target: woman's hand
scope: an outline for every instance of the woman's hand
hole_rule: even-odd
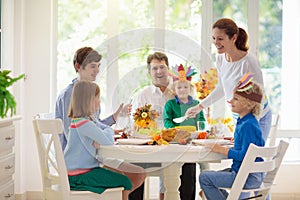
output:
[[[200,113],[200,111],[204,108],[199,104],[190,108],[186,111],[185,116],[187,116],[189,118],[195,118],[198,113]]]

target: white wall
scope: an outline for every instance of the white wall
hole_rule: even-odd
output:
[[[9,7],[13,7],[9,16],[15,22],[10,24],[11,28],[10,32],[14,37],[13,43],[10,45],[9,50],[14,50],[12,55],[14,66],[14,71],[22,72],[26,74],[26,81],[21,84],[21,93],[16,95],[19,109],[22,119],[18,128],[19,131],[16,136],[16,145],[15,149],[16,155],[16,164],[15,183],[16,181],[15,189],[17,194],[23,193],[27,191],[41,191],[42,189],[38,158],[32,124],[32,120],[34,115],[40,112],[49,112],[50,98],[50,86],[51,62],[50,58],[51,52],[51,28],[50,24],[51,18],[51,0],[4,0],[3,4]]]
[[[289,116],[292,112],[294,117],[285,117],[281,119],[281,124],[292,129],[300,129],[297,126],[300,113],[300,103],[299,105],[300,97],[300,91],[294,89],[293,85],[300,85],[299,75],[300,75],[300,37],[300,21],[298,20],[300,16],[300,0],[284,0],[283,3],[283,34],[282,32],[283,39],[282,46],[283,44],[282,55],[282,90],[281,101],[284,106],[281,110],[281,116]],[[289,94],[293,94],[292,99]]]

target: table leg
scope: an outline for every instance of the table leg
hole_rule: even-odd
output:
[[[178,189],[179,189],[181,181],[180,180],[181,171],[182,163],[177,163],[175,162],[171,164],[164,168],[163,172],[164,176],[164,185],[166,190],[165,195],[165,200],[180,200],[180,197]]]

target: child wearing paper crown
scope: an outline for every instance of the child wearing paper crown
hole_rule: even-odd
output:
[[[232,185],[241,165],[250,143],[252,143],[258,146],[264,146],[265,143],[263,139],[261,130],[257,119],[261,113],[262,109],[261,100],[262,102],[263,94],[261,87],[252,81],[253,76],[248,72],[239,82],[234,90],[233,97],[230,101],[232,111],[239,114],[234,134],[234,147],[229,149],[229,148],[216,144],[207,144],[206,147],[211,149],[212,151],[226,155],[229,159],[233,159],[233,163],[230,168],[219,171],[206,171],[201,173],[199,177],[200,184],[206,196],[207,200],[225,200],[229,194],[226,191],[218,188],[230,188]],[[263,173],[251,173],[248,177],[244,186],[244,188],[257,188],[261,185],[263,178]],[[256,162],[262,161],[262,158],[257,158]],[[250,195],[247,193],[243,193],[243,195]],[[245,196],[241,197],[245,199]]]
[[[193,126],[197,127],[197,121],[205,121],[204,115],[202,111],[193,118],[187,119],[180,123],[177,123],[173,121],[174,118],[178,118],[184,116],[187,109],[200,103],[198,100],[193,99],[193,95],[194,87],[191,82],[192,76],[197,73],[190,66],[186,72],[182,65],[180,65],[175,67],[174,72],[169,71],[169,75],[172,76],[174,81],[172,86],[175,93],[175,98],[170,100],[166,102],[164,109],[163,115],[164,127],[167,128],[172,128],[176,126]]]
[[[187,109],[200,103],[193,99],[192,95],[194,86],[191,83],[191,78],[196,72],[190,66],[186,71],[182,65],[174,67],[173,73],[169,71],[169,75],[173,77],[174,81],[173,84],[173,88],[175,92],[175,98],[170,100],[166,102],[164,109],[163,115],[163,119],[165,128],[173,128],[176,126],[196,126],[198,121],[205,121],[204,115],[202,111],[197,114],[196,118],[187,119],[180,123],[175,123],[172,119],[184,116]],[[196,163],[186,163],[182,166],[181,185],[179,189],[181,199],[191,200],[195,200],[196,168]]]

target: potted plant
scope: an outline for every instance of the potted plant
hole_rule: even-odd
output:
[[[23,78],[26,75],[22,74],[17,77],[13,78],[8,74],[12,71],[8,70],[4,70],[0,71],[0,72],[0,118],[4,118],[8,116],[7,115],[8,111],[10,111],[10,116],[14,116],[12,115],[16,114],[16,102],[14,97],[7,88],[17,81]]]

